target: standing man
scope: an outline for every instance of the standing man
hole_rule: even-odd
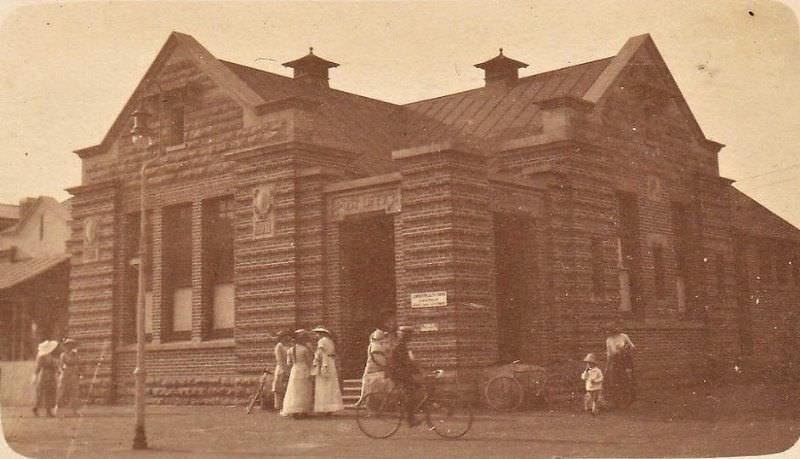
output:
[[[58,402],[55,411],[57,412],[62,411],[67,405],[71,406],[74,415],[80,415],[78,410],[80,401],[79,393],[81,376],[79,359],[77,345],[77,341],[66,337],[62,342],[64,349],[59,360],[59,366],[60,374],[58,384]]]

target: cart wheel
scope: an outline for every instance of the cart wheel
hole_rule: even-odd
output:
[[[511,411],[517,409],[523,401],[524,393],[522,385],[514,378],[506,376],[499,376],[490,380],[485,387],[485,397],[489,406],[498,411]]]

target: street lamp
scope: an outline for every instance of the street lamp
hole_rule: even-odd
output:
[[[140,209],[139,250],[137,304],[136,308],[137,346],[136,366],[134,371],[135,381],[135,435],[133,441],[133,449],[148,449],[145,431],[145,385],[146,381],[145,358],[145,277],[146,269],[151,268],[147,266],[146,207],[147,168],[159,156],[157,152],[154,156],[143,160],[140,171]],[[153,145],[152,133],[148,125],[150,114],[141,107],[132,114],[133,126],[130,133],[132,141],[137,147],[148,149]],[[156,128],[158,135],[157,148],[161,148],[160,134],[161,128],[160,123]],[[157,108],[160,122],[160,109]],[[159,94],[162,92],[159,86]]]

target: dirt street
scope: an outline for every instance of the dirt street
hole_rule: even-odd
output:
[[[790,448],[800,436],[800,412],[796,387],[788,385],[729,385],[711,392],[702,388],[688,388],[666,395],[646,394],[626,413],[606,412],[595,418],[580,412],[576,406],[562,406],[555,410],[500,414],[482,411],[477,416],[472,430],[461,440],[444,440],[421,426],[411,430],[404,426],[395,436],[387,440],[372,440],[359,432],[352,410],[334,417],[297,421],[283,418],[272,412],[258,411],[246,416],[242,407],[148,406],[147,428],[150,451],[131,451],[130,446],[133,435],[133,410],[130,406],[89,407],[84,417],[59,419],[35,418],[28,408],[9,408],[2,411],[2,425],[8,442],[14,450],[28,457],[66,458],[130,458],[325,457],[481,458],[498,457],[692,457],[757,455],[780,452]]]

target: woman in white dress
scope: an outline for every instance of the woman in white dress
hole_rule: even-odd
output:
[[[287,364],[290,368],[289,377],[281,411],[282,416],[291,416],[296,419],[303,418],[313,410],[313,395],[314,391],[311,373],[311,366],[313,359],[313,355],[308,343],[311,341],[310,333],[304,330],[296,330],[295,335],[295,344],[290,348],[287,358]]]
[[[275,363],[275,368],[273,376],[272,390],[273,394],[274,408],[279,411],[282,409],[285,395],[288,383],[289,374],[288,359],[288,354],[291,349],[291,345],[292,333],[288,331],[280,331],[277,336],[277,342],[274,349]]]
[[[314,413],[321,413],[330,414],[344,409],[341,392],[339,385],[336,363],[335,345],[331,337],[330,331],[320,326],[313,329],[312,331],[318,334],[320,338],[317,344],[313,365],[313,373],[316,377],[314,387]]]
[[[388,359],[391,354],[394,340],[391,333],[377,328],[370,336],[370,341],[367,351],[367,359],[363,376],[361,394],[357,404],[360,404],[369,393],[391,390],[390,381],[386,376],[386,369],[388,365]]]

